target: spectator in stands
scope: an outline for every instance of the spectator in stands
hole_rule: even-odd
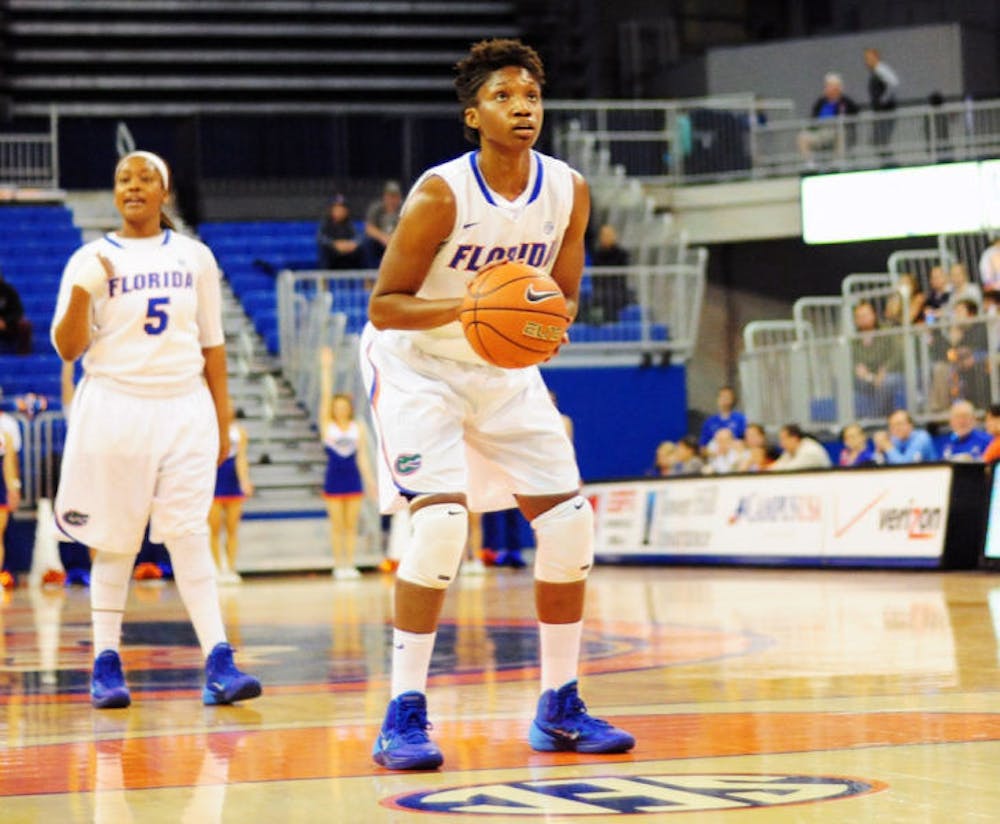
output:
[[[398,182],[390,180],[384,184],[380,199],[370,204],[365,218],[363,250],[366,266],[370,268],[378,268],[390,237],[399,222],[402,203],[402,191]]]
[[[874,433],[873,438],[877,461],[895,465],[938,461],[938,455],[930,435],[923,429],[916,429],[909,413],[903,409],[897,409],[888,417],[888,431],[881,430]]]
[[[985,418],[985,428],[987,433],[991,436],[992,440],[984,453],[982,459],[984,463],[991,465],[1000,460],[1000,404],[993,404],[988,407]]]
[[[731,429],[721,428],[716,433],[708,449],[709,458],[704,468],[705,474],[726,474],[738,471],[743,457],[744,449],[743,442],[736,439]]]
[[[898,290],[891,293],[886,299],[883,309],[880,324],[881,328],[890,328],[899,327],[904,324],[904,306],[902,294]]]
[[[868,438],[861,426],[855,422],[843,428],[840,439],[843,445],[838,461],[838,466],[845,467],[870,466],[876,463],[875,452],[869,444]]]
[[[652,466],[645,474],[652,477],[667,476],[671,474],[671,470],[675,462],[674,457],[675,443],[671,441],[662,441],[657,447],[654,457],[654,462]]]
[[[909,304],[910,324],[916,324],[922,322],[926,296],[921,287],[918,280],[914,274],[908,272],[899,274],[898,288],[902,296],[908,297]]]
[[[981,461],[992,439],[988,433],[978,427],[974,406],[969,401],[961,400],[953,404],[949,413],[950,432],[942,450],[942,458],[947,461],[964,462]]]
[[[586,313],[587,321],[593,323],[617,322],[621,309],[631,302],[626,276],[622,274],[593,274],[592,279],[592,289]],[[619,267],[628,266],[630,262],[630,254],[618,244],[618,237],[615,228],[609,224],[603,224],[599,230],[596,244],[591,253],[591,264],[595,267]]]
[[[890,142],[895,123],[894,119],[885,114],[896,108],[896,91],[899,85],[898,77],[891,67],[882,60],[877,49],[867,47],[864,51],[864,61],[869,70],[868,89],[870,106],[877,119],[873,122],[872,141],[876,151],[880,153],[884,160],[890,156],[883,150]]]
[[[814,103],[811,116],[817,122],[813,126],[800,132],[797,138],[798,148],[808,168],[815,168],[815,151],[832,149],[836,157],[843,157],[846,142],[850,136],[849,130],[843,127],[837,120],[844,115],[855,115],[859,110],[857,104],[843,92],[843,82],[840,75],[832,72],[825,75],[823,93]]]
[[[859,418],[883,417],[897,404],[897,396],[903,388],[902,372],[903,360],[901,341],[899,335],[879,335],[877,315],[871,303],[863,300],[854,307],[854,322],[857,333],[851,343],[852,360],[854,365],[856,414]]]
[[[990,246],[985,249],[980,258],[978,265],[980,280],[984,291],[1000,290],[1000,237],[997,237]]]
[[[830,457],[826,449],[817,441],[811,437],[804,434],[800,427],[796,424],[785,424],[779,432],[779,440],[782,450],[781,455],[768,467],[770,471],[786,471],[806,469],[816,469],[829,468],[832,464]]]
[[[956,262],[949,269],[950,291],[948,302],[949,311],[954,309],[955,305],[962,301],[969,300],[973,301],[978,308],[982,303],[982,292],[978,284],[971,282],[968,269],[964,263]]]
[[[0,339],[13,347],[16,354],[30,354],[32,346],[32,325],[29,319],[25,317],[22,301],[16,288],[4,279],[0,271]]]
[[[720,387],[717,396],[717,406],[718,412],[706,419],[702,427],[698,443],[702,450],[706,450],[719,430],[725,428],[731,430],[736,439],[742,440],[745,433],[747,422],[744,414],[736,410],[737,400],[735,390],[729,385]]]
[[[931,411],[944,411],[956,399],[968,399],[978,406],[985,406],[989,396],[989,378],[986,366],[988,350],[987,330],[983,323],[977,321],[977,304],[971,300],[963,300],[955,304],[950,322],[939,330],[940,340],[946,342],[946,348],[932,347],[932,353],[940,353],[940,359],[933,364],[930,397]]]
[[[1000,290],[994,289],[990,289],[983,292],[983,314],[992,318],[1000,315]]]
[[[673,453],[673,463],[669,475],[674,476],[698,475],[702,473],[704,464],[698,453],[698,440],[692,435],[686,435],[676,443]]]
[[[765,430],[760,424],[753,423],[746,426],[744,438],[744,451],[738,469],[742,472],[757,472],[767,469],[776,457],[772,448],[768,442]]]
[[[951,293],[951,284],[942,266],[938,265],[931,268],[929,275],[929,288],[925,298],[923,320],[928,324],[932,324],[941,318],[946,312]]]
[[[317,235],[320,268],[334,270],[357,269],[363,268],[364,262],[359,234],[352,218],[349,207],[343,195],[338,193],[334,196],[323,217]]]
[[[16,510],[20,502],[21,486],[19,475],[17,449],[14,440],[9,431],[0,430],[0,590],[13,588],[15,584],[14,576],[8,571],[3,569],[5,554],[4,536],[11,513]]]

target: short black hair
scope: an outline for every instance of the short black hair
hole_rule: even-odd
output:
[[[470,49],[468,54],[454,66],[457,72],[454,83],[463,119],[464,135],[469,142],[479,146],[479,131],[464,125],[464,111],[476,105],[478,91],[492,72],[511,66],[518,66],[530,72],[540,86],[544,87],[545,75],[540,56],[533,48],[516,39],[495,38],[478,41]]]
[[[1000,417],[1000,404],[991,404],[988,408],[986,414],[992,417]]]
[[[796,423],[789,423],[782,426],[781,429],[785,434],[798,439],[801,439],[805,436],[800,426]]]

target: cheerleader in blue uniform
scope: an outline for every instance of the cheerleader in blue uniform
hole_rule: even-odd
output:
[[[360,513],[365,490],[375,490],[368,458],[364,430],[355,419],[353,399],[347,394],[331,394],[333,351],[325,347],[321,352],[321,392],[318,425],[327,456],[327,464],[323,492],[329,519],[331,544],[334,564],[333,575],[338,580],[348,580],[360,577],[355,561]]]
[[[213,501],[209,515],[210,539],[211,550],[218,572],[219,583],[240,583],[241,578],[235,567],[239,546],[238,531],[245,498],[253,494],[253,486],[250,479],[247,452],[248,439],[245,429],[235,422],[235,415],[230,401],[229,410],[229,431],[230,449],[227,457],[218,467]],[[224,556],[221,550],[221,532],[224,524],[226,533],[226,547]]]
[[[9,589],[14,587],[15,579],[11,573],[3,569],[5,553],[4,535],[9,519],[10,513],[16,510],[20,501],[21,483],[18,476],[18,466],[17,451],[10,433],[6,431],[0,431],[0,462],[2,462],[2,471],[0,471],[0,589]]]

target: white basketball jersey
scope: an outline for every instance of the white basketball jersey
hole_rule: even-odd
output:
[[[573,208],[574,190],[572,171],[563,161],[535,152],[531,156],[531,170],[527,186],[517,199],[510,201],[490,189],[478,166],[479,151],[474,151],[425,171],[414,186],[414,191],[429,177],[436,176],[445,181],[454,193],[456,208],[455,224],[451,233],[438,250],[417,297],[431,299],[464,297],[468,283],[483,265],[501,259],[523,262],[549,273],[554,265]],[[426,354],[479,364],[486,364],[467,343],[459,321],[432,329],[415,331],[389,330],[383,334],[404,336]]]
[[[69,305],[73,276],[79,267],[99,253],[111,262],[114,272],[102,295],[91,301],[93,328],[91,343],[83,358],[85,375],[111,379],[124,390],[144,394],[172,394],[188,389],[201,375],[205,364],[201,349],[223,344],[224,340],[221,317],[220,273],[212,252],[201,242],[169,230],[151,238],[125,238],[111,233],[78,249],[65,267],[53,322],[53,330]]]

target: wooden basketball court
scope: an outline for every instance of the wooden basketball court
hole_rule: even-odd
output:
[[[0,602],[0,822],[411,822],[572,821],[851,822],[983,822],[1000,820],[1000,679],[997,634],[1000,623],[1000,579],[988,574],[603,567],[591,577],[582,692],[591,710],[636,734],[635,751],[611,757],[534,753],[525,736],[537,696],[536,643],[530,571],[491,570],[481,577],[462,576],[449,594],[428,689],[433,733],[445,753],[444,768],[431,773],[391,773],[373,764],[369,753],[387,698],[391,578],[372,572],[355,582],[334,582],[326,576],[252,578],[223,591],[224,612],[239,661],[266,685],[262,698],[234,707],[202,707],[200,653],[173,584],[134,583],[126,619],[124,657],[134,704],[126,710],[93,711],[87,693],[91,655],[87,590],[18,588]]]

